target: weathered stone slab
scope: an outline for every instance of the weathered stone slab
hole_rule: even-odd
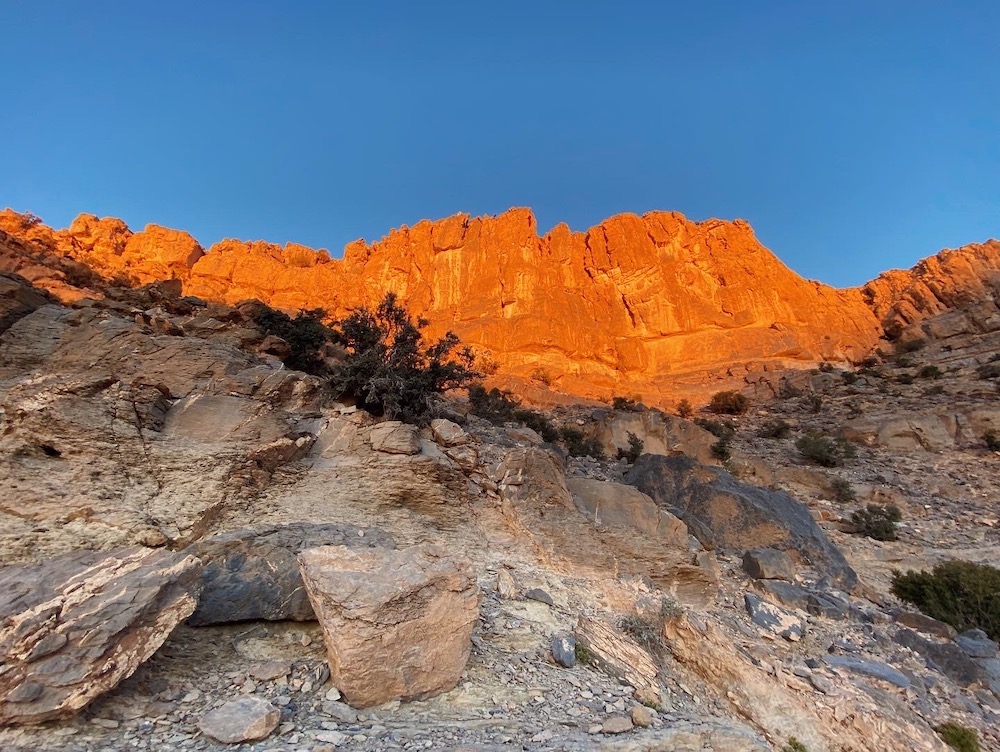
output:
[[[478,618],[480,595],[472,568],[450,558],[443,547],[427,544],[401,550],[379,549],[356,550],[340,545],[304,550],[299,556],[303,579],[324,633],[332,680],[349,704],[366,708],[396,699],[407,700],[427,697],[454,688],[463,672],[471,650],[471,632]]]
[[[193,555],[134,547],[110,552],[78,552],[54,558],[40,564],[10,566],[0,570],[0,725],[40,722],[72,714],[126,678],[158,649],[176,625],[194,611],[201,585],[201,563]]]
[[[243,697],[228,702],[206,714],[198,724],[199,729],[207,736],[220,742],[231,744],[264,739],[276,728],[280,719],[280,710],[267,701],[257,697]]]
[[[315,616],[301,577],[296,556],[300,551],[327,545],[344,545],[352,548],[395,547],[391,536],[376,528],[363,528],[351,525],[294,523],[240,530],[201,540],[186,550],[204,562],[204,587],[198,607],[188,620],[188,625],[197,626],[260,619],[306,621],[313,620]]]

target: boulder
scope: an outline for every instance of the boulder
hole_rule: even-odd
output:
[[[390,454],[415,455],[421,451],[421,446],[418,429],[414,426],[397,421],[386,421],[373,427],[370,433],[370,439],[373,450]]]
[[[775,636],[780,636],[790,641],[799,641],[804,633],[804,625],[802,620],[799,616],[792,612],[768,602],[750,593],[744,594],[745,607],[753,623]]]
[[[574,504],[597,524],[628,529],[669,546],[688,547],[688,533],[685,524],[675,516],[657,506],[650,497],[632,486],[612,482],[576,477],[568,477],[565,484],[572,495]]]
[[[944,639],[954,639],[957,635],[957,631],[950,625],[918,612],[904,611],[894,616],[894,621],[900,625]]]
[[[600,417],[596,430],[596,438],[602,445],[607,456],[615,457],[619,449],[628,450],[630,432],[643,442],[642,453],[669,455],[678,451],[706,464],[714,464],[718,461],[713,457],[711,448],[718,438],[692,422],[654,410],[632,411],[613,410]]]
[[[756,579],[776,579],[790,581],[794,579],[795,569],[793,561],[785,552],[769,548],[748,550],[743,557],[743,568],[750,576]]]
[[[233,744],[264,739],[274,731],[280,719],[280,710],[267,701],[257,697],[242,697],[228,702],[205,715],[198,724],[198,728],[207,736],[222,743]]]
[[[471,632],[478,619],[480,595],[472,568],[450,558],[443,547],[425,544],[401,550],[379,549],[352,549],[345,546],[329,546],[305,550],[299,556],[302,574],[311,601],[324,633],[332,680],[349,704],[359,708],[392,701],[425,698],[454,688],[464,670],[471,651]]]
[[[442,418],[431,420],[430,428],[433,436],[436,443],[446,447],[452,447],[467,443],[469,438],[465,431],[457,424],[449,420]]]
[[[71,715],[124,680],[158,649],[176,625],[194,611],[201,585],[201,564],[195,557],[181,553],[133,547],[109,552],[78,552],[55,557],[38,564],[8,566],[0,572],[0,725],[39,722]]]
[[[283,620],[312,621],[315,616],[300,575],[297,554],[306,549],[329,545],[344,545],[352,548],[395,547],[392,538],[382,530],[348,525],[293,523],[240,530],[197,541],[186,550],[204,563],[204,589],[197,608],[188,620],[188,625],[199,626],[259,619],[277,621]]]
[[[997,642],[990,639],[984,631],[979,629],[971,629],[959,634],[955,641],[965,654],[973,658],[984,659],[996,659],[1000,653]]]
[[[984,670],[961,649],[955,642],[930,640],[909,629],[903,628],[898,631],[894,637],[896,643],[912,650],[924,658],[929,667],[948,677],[961,686],[966,687],[985,680]]]
[[[781,550],[821,571],[840,587],[850,591],[857,583],[857,576],[841,552],[817,525],[806,507],[792,499],[787,493],[751,486],[740,482],[723,469],[704,466],[687,457],[643,455],[636,461],[624,480],[647,494],[660,506],[683,520],[692,534],[706,547],[742,550],[763,547]]]
[[[824,662],[833,667],[843,668],[856,673],[891,683],[903,689],[909,688],[911,682],[908,677],[898,670],[884,662],[872,659],[868,660],[850,656],[833,655],[824,657]]]

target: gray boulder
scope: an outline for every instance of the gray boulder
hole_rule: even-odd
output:
[[[190,546],[187,552],[201,559],[205,566],[203,594],[197,608],[188,620],[188,625],[199,626],[259,619],[277,621],[283,620],[306,621],[316,619],[301,577],[296,554],[304,550],[327,545],[343,545],[353,548],[394,548],[393,538],[382,530],[349,525],[293,523],[240,530],[201,540]]]
[[[792,581],[795,573],[794,563],[784,551],[768,548],[748,550],[743,557],[743,567],[747,574],[756,579],[775,579]]]
[[[647,494],[658,504],[685,522],[690,532],[707,548],[724,548],[744,551],[762,546],[780,550],[824,573],[839,587],[849,591],[857,585],[857,576],[841,552],[817,525],[806,507],[792,499],[787,493],[757,487],[742,483],[721,468],[704,466],[685,456],[642,455],[626,475],[625,481]]]
[[[942,642],[926,639],[913,630],[902,628],[897,633],[894,638],[897,643],[914,651],[924,658],[929,667],[948,677],[961,686],[967,687],[978,682],[985,682],[985,671],[963,651],[961,647],[950,641]]]

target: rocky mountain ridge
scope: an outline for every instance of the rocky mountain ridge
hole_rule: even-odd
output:
[[[513,209],[498,216],[473,218],[464,214],[394,230],[377,243],[349,243],[341,260],[303,246],[225,240],[205,250],[190,234],[153,225],[135,234],[120,220],[81,214],[67,230],[52,230],[29,216],[0,211],[0,228],[10,242],[27,247],[29,262],[4,261],[4,270],[18,272],[66,302],[91,294],[61,273],[46,272],[48,256],[77,263],[102,278],[141,284],[168,279],[180,279],[185,294],[230,304],[253,297],[285,311],[323,307],[332,317],[378,302],[386,291],[395,291],[411,311],[428,319],[432,336],[451,329],[502,376],[528,382],[533,379],[566,394],[607,399],[616,393],[639,397],[650,404],[668,405],[679,395],[698,396],[776,368],[807,367],[823,361],[858,362],[886,336],[898,337],[919,328],[927,318],[1000,295],[1000,242],[994,241],[939,253],[908,271],[890,271],[861,287],[841,290],[800,278],[758,242],[743,220],[692,222],[677,213],[620,214],[582,233],[560,225],[541,237],[530,209]],[[952,323],[974,332],[979,325],[974,313]]]

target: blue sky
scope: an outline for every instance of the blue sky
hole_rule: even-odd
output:
[[[694,219],[743,217],[753,223],[759,238],[800,274],[837,285],[852,285],[940,250],[1000,235],[1000,2],[891,1],[639,3],[575,2],[188,2],[6,1],[0,63],[4,84],[0,110],[0,204],[35,213],[54,226],[66,226],[79,211],[123,217],[135,230],[150,222],[188,230],[207,246],[223,237],[298,242],[339,252],[353,238],[378,239],[392,227],[459,212],[496,214],[511,206],[531,206],[543,231],[563,220],[580,231],[619,211],[678,210]]]

